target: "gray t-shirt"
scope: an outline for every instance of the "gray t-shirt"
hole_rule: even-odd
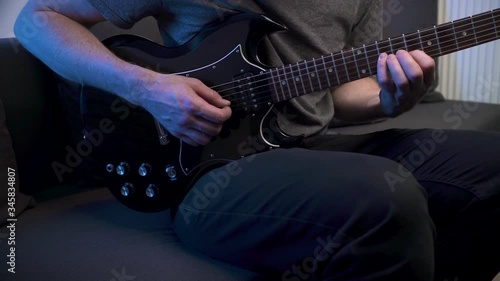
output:
[[[271,34],[266,38],[264,46],[267,57],[260,59],[272,66],[279,66],[317,57],[347,48],[358,47],[381,39],[382,31],[382,0],[376,0],[267,0],[146,0],[87,0],[108,20],[120,28],[129,28],[144,17],[151,16],[156,17],[165,45],[170,46],[181,45],[193,37],[206,25],[218,20],[224,20],[230,15],[242,12],[254,12],[263,14],[287,27],[288,31]],[[293,99],[278,105],[278,124],[281,130],[290,135],[304,135],[308,136],[324,132],[334,115],[334,107],[330,89]]]

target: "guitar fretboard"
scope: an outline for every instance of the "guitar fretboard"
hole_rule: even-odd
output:
[[[271,91],[273,102],[280,102],[300,96],[336,86],[366,77],[376,75],[378,58],[381,53],[395,53],[399,50],[421,50],[434,58],[500,39],[500,8],[492,11],[439,25],[395,38],[391,38],[360,47],[329,54],[311,60],[307,60],[268,70],[269,87]]]

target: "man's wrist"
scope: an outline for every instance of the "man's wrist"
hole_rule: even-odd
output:
[[[121,84],[120,91],[117,95],[123,98],[136,105],[142,106],[141,104],[145,94],[148,92],[147,90],[154,81],[155,72],[142,67],[132,64],[125,62],[125,66],[121,67],[122,71],[118,74],[123,80]]]

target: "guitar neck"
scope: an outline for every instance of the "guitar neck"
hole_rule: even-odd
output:
[[[417,50],[422,50],[432,57],[435,58],[499,39],[500,35],[500,9],[499,9],[439,25],[395,38],[390,38],[360,47],[329,54],[316,58],[268,70],[269,88],[274,102],[280,102],[367,77],[376,75],[378,58],[381,53],[394,53],[400,50],[412,51]]]

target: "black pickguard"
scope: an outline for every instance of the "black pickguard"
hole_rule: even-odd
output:
[[[213,139],[211,143],[204,147],[192,147],[171,136],[168,145],[160,145],[155,121],[149,113],[143,109],[130,104],[113,95],[94,88],[84,87],[82,91],[82,108],[84,124],[89,138],[98,130],[105,132],[102,140],[96,148],[91,157],[94,169],[93,173],[99,175],[110,190],[119,201],[132,209],[145,212],[161,211],[176,205],[199,177],[210,170],[237,159],[270,149],[275,141],[270,134],[266,134],[269,139],[264,140],[261,136],[262,131],[266,132],[267,127],[261,127],[261,122],[273,108],[271,103],[254,107],[252,95],[249,88],[243,92],[233,80],[239,81],[246,78],[251,81],[252,77],[266,72],[266,66],[259,63],[256,55],[258,42],[266,34],[283,28],[262,16],[246,14],[235,16],[220,24],[210,26],[185,45],[175,48],[167,48],[143,38],[127,35],[113,37],[103,42],[114,53],[125,60],[162,73],[183,75],[199,79],[210,87],[230,82],[239,92],[232,95],[233,117],[225,123],[221,134]],[[269,94],[263,81],[253,81],[253,87],[265,89],[257,94]],[[147,176],[140,176],[137,169],[145,162],[150,168]],[[125,163],[126,175],[118,175],[116,170],[120,163]],[[153,184],[154,196],[150,197],[146,195],[146,189]],[[176,174],[174,178],[169,177],[165,170],[168,166]],[[124,184],[129,193],[125,197],[123,189]]]

